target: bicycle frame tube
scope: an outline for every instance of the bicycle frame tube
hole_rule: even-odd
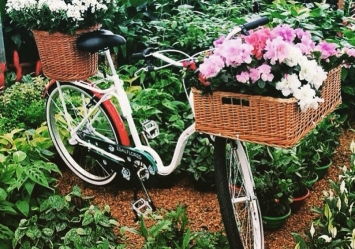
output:
[[[133,119],[132,115],[132,111],[128,97],[124,89],[123,81],[120,79],[115,70],[113,62],[108,50],[104,52],[108,62],[112,75],[107,77],[115,83],[109,88],[104,90],[88,84],[87,82],[77,81],[71,82],[74,84],[82,88],[89,90],[99,97],[99,100],[89,113],[83,119],[77,127],[72,127],[71,134],[75,140],[90,148],[97,150],[106,155],[118,161],[124,161],[120,158],[80,139],[76,133],[78,130],[96,110],[101,104],[104,104],[113,97],[117,99],[123,116],[127,122],[133,141],[135,148],[148,152],[154,159],[156,163],[158,171],[157,173],[161,175],[168,175],[171,173],[180,165],[184,150],[188,139],[195,131],[195,125],[193,124],[182,132],[177,142],[171,163],[167,166],[164,165],[158,153],[151,147],[143,145]],[[100,136],[103,139],[108,142],[112,142],[110,139]],[[118,112],[115,113],[119,116]],[[63,97],[61,93],[59,94]]]

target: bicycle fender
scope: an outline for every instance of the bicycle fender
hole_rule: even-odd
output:
[[[106,109],[108,113],[113,120],[114,121],[113,125],[114,125],[118,133],[120,141],[123,146],[130,146],[130,142],[128,134],[122,119],[120,115],[117,111],[117,110],[114,106],[110,100],[107,100],[102,103]]]

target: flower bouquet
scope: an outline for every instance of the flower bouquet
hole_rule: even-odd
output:
[[[336,44],[323,41],[317,44],[312,40],[310,32],[299,29],[294,29],[286,25],[280,25],[272,29],[263,27],[253,32],[248,36],[241,36],[226,41],[223,36],[214,42],[214,49],[206,52],[197,68],[199,83],[193,90],[194,96],[194,107],[197,130],[215,135],[276,146],[289,147],[294,145],[318,122],[328,113],[335,109],[341,101],[340,92],[340,66],[353,50],[348,50],[349,54],[342,53]],[[209,92],[213,94],[200,94]]]
[[[6,4],[6,10],[10,18],[20,26],[30,29],[34,35],[42,65],[43,72],[47,77],[59,80],[70,80],[85,79],[97,72],[98,55],[86,52],[78,51],[76,47],[76,38],[81,34],[99,28],[99,24],[110,18],[110,15],[114,9],[115,1],[111,0],[8,0]]]

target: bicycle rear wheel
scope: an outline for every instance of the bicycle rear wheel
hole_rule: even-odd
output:
[[[116,174],[112,169],[95,159],[90,152],[88,148],[71,139],[71,127],[77,127],[87,113],[94,107],[98,100],[93,94],[86,90],[78,87],[70,83],[61,83],[59,87],[55,87],[49,92],[46,104],[46,115],[48,128],[53,142],[59,154],[66,164],[75,174],[88,183],[96,185],[104,185],[109,183],[115,178]],[[114,123],[104,106],[100,105],[95,110],[79,128],[77,133],[85,134],[95,138],[108,139],[114,143],[118,143],[118,132],[115,128]],[[68,113],[67,117],[64,113]]]
[[[222,218],[231,249],[264,249],[264,244],[263,231],[261,215],[258,201],[254,193],[254,184],[247,156],[244,150],[243,146],[239,140],[231,140],[219,137],[216,137],[214,151],[216,186]]]

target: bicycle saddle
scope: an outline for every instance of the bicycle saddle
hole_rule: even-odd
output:
[[[96,30],[91,32],[85,33],[79,36],[76,41],[77,47],[79,50],[93,53],[113,47],[123,45],[127,42],[126,41],[122,36],[115,34],[108,30],[100,29],[102,30]]]

